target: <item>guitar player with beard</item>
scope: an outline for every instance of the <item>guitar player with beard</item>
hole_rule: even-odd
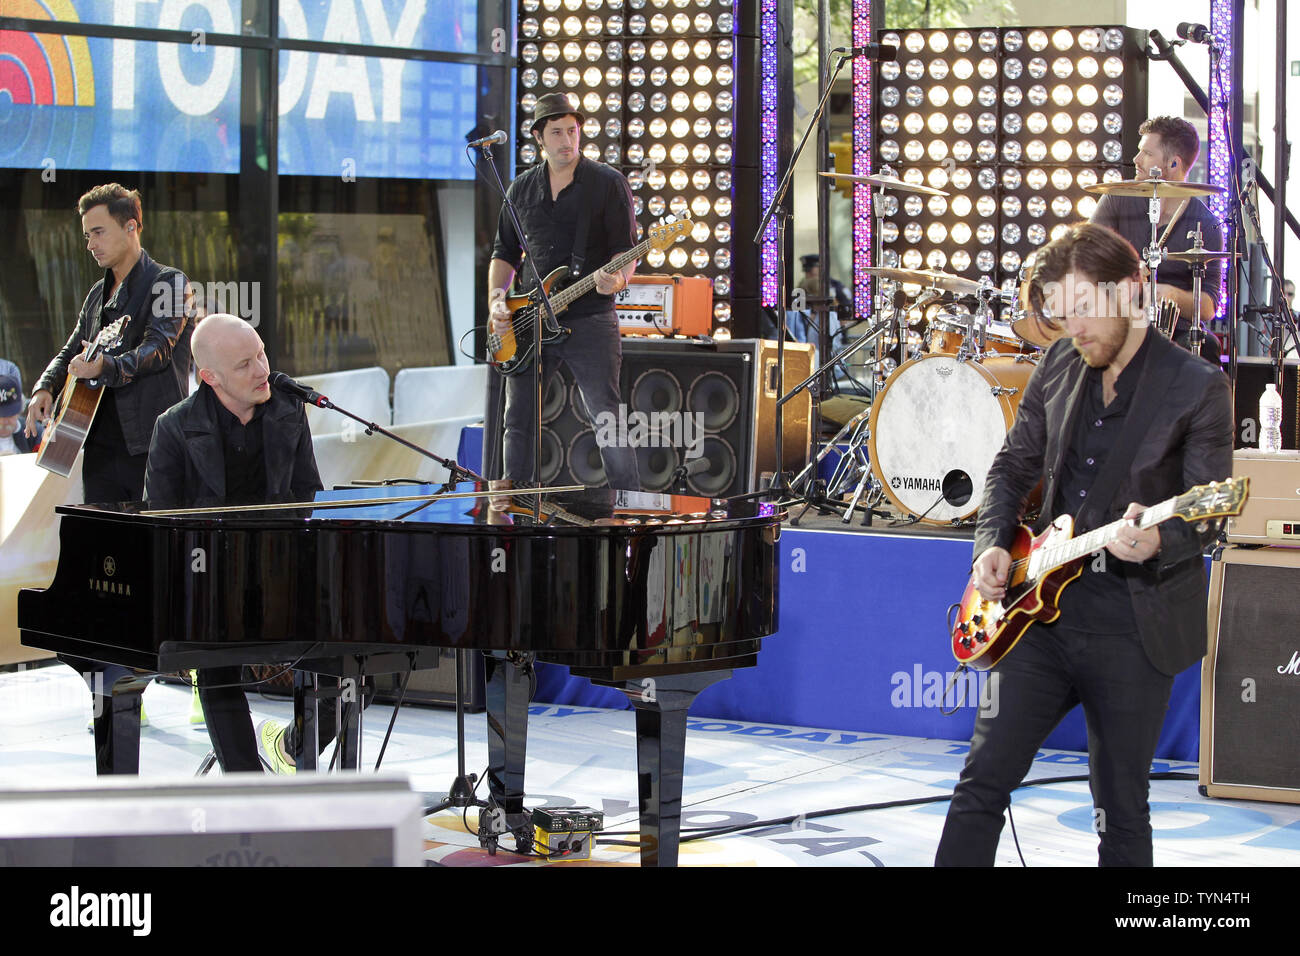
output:
[[[625,288],[637,264],[632,260],[621,271],[607,272],[600,267],[638,244],[630,189],[621,172],[583,157],[580,148],[583,115],[572,106],[565,92],[541,96],[535,107],[531,132],[546,160],[517,176],[508,189],[542,278],[558,266],[569,266],[569,282],[594,271],[594,291],[574,301],[557,321],[571,333],[543,346],[543,394],[562,361],[571,370],[592,424],[605,411],[617,416],[620,399],[621,341],[612,297]],[[536,421],[536,398],[532,373],[522,372],[506,378],[503,449],[503,477],[518,487],[532,479]],[[504,206],[488,274],[491,330],[500,336],[512,328],[505,293],[522,262],[523,245]],[[640,487],[635,449],[611,445],[599,448],[609,488],[637,491]],[[524,265],[519,284],[522,291],[532,287],[533,267]],[[522,348],[531,342],[531,326],[514,330]]]
[[[1028,286],[1029,301],[1049,326],[1064,327],[1066,336],[1052,345],[1030,379],[1013,425],[990,470],[978,518],[972,579],[985,601],[1004,598],[1012,560],[1009,552],[1029,492],[1042,481],[1044,506],[1036,531],[1064,513],[1074,517],[1077,536],[1197,485],[1229,477],[1232,464],[1232,411],[1228,381],[1221,372],[1148,328],[1139,307],[1139,258],[1130,243],[1108,228],[1087,223],[1075,226],[1039,251]],[[936,857],[936,865],[993,865],[1011,792],[1027,774],[1037,749],[1069,710],[1082,703],[1088,727],[1090,784],[1098,814],[1100,865],[1152,865],[1148,775],[1176,674],[1197,662],[1206,652],[1206,586],[1202,553],[1217,533],[1215,523],[1166,522],[1143,529],[1128,527],[1105,550],[1084,560],[1083,573],[1059,595],[1060,616],[1052,623],[1035,622],[991,673],[990,690],[997,705],[979,714],[966,763],[951,802]]]
[[[67,376],[99,382],[104,392],[86,438],[82,470],[85,502],[92,503],[138,501],[143,497],[144,477],[150,440],[157,417],[189,393],[191,323],[188,310],[186,277],[179,270],[153,261],[141,245],[142,213],[139,192],[113,183],[94,187],[80,198],[78,206],[88,250],[104,275],[89,291],[68,341],[51,362],[35,388],[27,413],[27,434],[34,435],[40,423],[48,420]],[[122,345],[86,361],[82,352],[100,331],[125,315]],[[46,442],[58,440],[47,431]]]

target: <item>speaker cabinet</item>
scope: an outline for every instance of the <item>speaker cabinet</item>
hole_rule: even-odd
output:
[[[1209,649],[1202,671],[1200,771],[1201,792],[1208,796],[1300,803],[1300,747],[1296,746],[1297,716],[1300,712],[1300,562],[1300,551],[1280,548],[1249,549],[1229,546],[1217,555],[1212,567],[1209,607]]]
[[[776,343],[763,340],[736,340],[706,345],[686,340],[656,339],[623,339],[622,346],[620,435],[636,448],[642,491],[668,492],[675,468],[689,457],[704,457],[709,466],[686,479],[689,492],[708,497],[723,497],[757,490],[760,478],[775,469]],[[566,367],[561,365],[543,398],[542,479],[545,484],[579,483],[593,487],[606,483],[597,436],[580,393]],[[804,465],[811,438],[811,401],[806,391],[783,407],[783,467],[796,470]],[[786,390],[812,373],[812,347],[790,342],[785,349],[784,386]]]

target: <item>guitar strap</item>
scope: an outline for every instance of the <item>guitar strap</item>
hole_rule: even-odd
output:
[[[581,277],[587,248],[587,239],[593,205],[592,184],[594,176],[588,168],[582,182],[580,205],[580,212],[576,227],[570,261],[569,281],[571,282]]]
[[[1075,529],[1088,530],[1107,522],[1106,514],[1094,514],[1097,508],[1110,509],[1112,499],[1122,480],[1129,470],[1138,448],[1150,428],[1157,410],[1163,406],[1164,395],[1172,381],[1175,370],[1174,363],[1159,360],[1158,350],[1174,346],[1158,335],[1149,342],[1144,363],[1120,434],[1088,493],[1087,500],[1075,518]]]

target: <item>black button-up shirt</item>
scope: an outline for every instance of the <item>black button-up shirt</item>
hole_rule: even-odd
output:
[[[1126,421],[1149,349],[1153,329],[1149,329],[1142,344],[1116,380],[1116,395],[1108,406],[1104,400],[1102,369],[1088,368],[1072,438],[1066,450],[1053,514],[1079,514]],[[1131,566],[1104,549],[1084,558],[1083,574],[1063,590],[1060,599],[1060,622],[1068,626],[1100,633],[1135,633],[1137,626],[1126,578]],[[1109,513],[1096,514],[1095,506],[1088,530],[1114,519]]]
[[[216,407],[216,417],[219,425],[223,446],[227,505],[262,504],[266,499],[267,480],[263,450],[263,436],[262,419],[268,403],[255,406],[253,417],[244,425],[213,395],[210,399]]]
[[[566,285],[603,267],[616,256],[638,244],[630,189],[624,175],[610,167],[580,156],[572,181],[552,200],[548,163],[542,162],[518,176],[508,188],[542,279],[559,266],[570,267]],[[535,287],[531,266],[519,271],[524,249],[509,215],[503,205],[492,256],[509,263],[518,271],[516,285],[523,291]],[[564,315],[574,317],[613,313],[613,296],[603,296],[593,291],[571,304]],[[579,217],[588,216],[588,228],[580,275],[573,275],[574,245]]]

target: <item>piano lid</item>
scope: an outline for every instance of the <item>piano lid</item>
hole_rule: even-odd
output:
[[[592,488],[546,492],[540,495],[516,492],[507,497],[495,496],[496,507],[489,507],[489,498],[480,483],[463,483],[446,492],[441,485],[398,485],[337,488],[318,492],[311,502],[279,505],[158,511],[141,502],[63,506],[56,509],[60,514],[87,515],[111,519],[116,516],[163,525],[248,527],[253,526],[295,526],[307,529],[357,523],[372,527],[406,526],[410,523],[489,528],[504,531],[545,526],[548,530],[640,527],[646,530],[677,530],[735,522],[769,523],[779,515],[772,503]],[[540,507],[540,521],[534,516],[535,504]]]

